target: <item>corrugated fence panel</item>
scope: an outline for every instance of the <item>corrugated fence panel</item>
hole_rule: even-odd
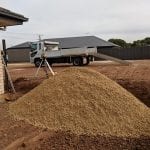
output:
[[[150,59],[150,46],[146,46],[148,47],[144,47],[130,48],[98,48],[98,52],[101,53],[111,56],[122,59],[129,60],[135,60],[146,59]]]

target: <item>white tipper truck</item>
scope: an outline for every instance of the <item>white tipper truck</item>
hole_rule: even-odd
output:
[[[41,42],[35,42],[31,44],[31,49],[32,49],[30,53],[30,62],[35,64],[36,68],[37,67],[40,65],[43,55],[47,60],[50,65],[51,65],[54,63],[71,63],[75,66],[77,66],[88,65],[90,61],[93,61],[93,57],[92,53],[97,53],[97,48],[85,48],[87,47],[81,48],[63,49],[59,49],[59,43],[57,42],[43,41],[39,41]]]
[[[97,52],[97,48],[91,48],[87,47],[79,48],[59,49],[59,42],[42,41],[38,42],[35,42],[31,44],[31,49],[32,49],[30,53],[30,62],[35,64],[36,67],[39,67],[44,56],[48,62],[50,66],[51,65],[54,63],[71,63],[75,66],[80,66],[87,65],[91,62],[89,61],[94,61],[94,57],[96,57],[102,59],[114,61],[125,65],[129,65],[130,63],[127,61],[123,60],[110,56],[100,53]]]

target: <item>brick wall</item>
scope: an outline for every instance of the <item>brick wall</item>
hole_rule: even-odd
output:
[[[0,94],[3,94],[4,92],[4,75],[2,62],[1,57],[1,51],[0,53]]]

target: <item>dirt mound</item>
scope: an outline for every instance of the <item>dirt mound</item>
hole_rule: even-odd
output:
[[[30,123],[34,125],[50,129],[55,131],[59,130],[66,131],[70,131],[76,134],[92,134],[120,136],[131,136],[150,135],[150,109],[140,102],[135,97],[120,86],[118,84],[99,73],[91,70],[78,68],[70,68],[46,80],[40,85],[27,94],[22,97],[18,100],[10,105],[10,111],[16,118],[20,119],[24,119]]]

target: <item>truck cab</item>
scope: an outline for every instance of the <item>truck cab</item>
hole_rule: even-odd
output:
[[[50,52],[52,55],[53,51],[55,53],[59,53],[59,43],[57,42],[43,41],[39,41],[41,42],[33,42],[31,45],[30,60],[30,62],[35,64],[35,65],[37,68],[40,64],[42,60],[43,55],[46,59],[49,55]]]

